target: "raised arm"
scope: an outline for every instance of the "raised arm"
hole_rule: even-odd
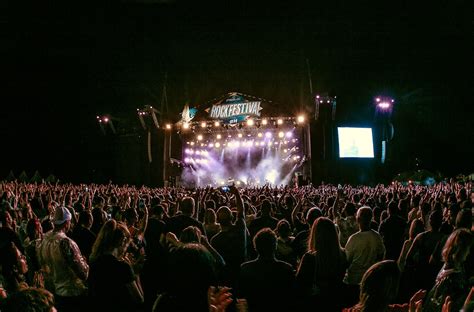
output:
[[[238,215],[238,218],[244,218],[245,220],[245,209],[242,198],[238,189],[233,185],[229,187],[231,192],[235,197]]]

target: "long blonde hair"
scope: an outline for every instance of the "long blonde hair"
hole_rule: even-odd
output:
[[[115,249],[125,245],[130,239],[130,234],[127,228],[123,223],[112,220],[108,220],[102,227],[94,243],[90,257],[90,261],[93,262],[101,256],[105,254],[110,253]]]

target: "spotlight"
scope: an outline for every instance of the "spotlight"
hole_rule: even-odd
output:
[[[221,134],[217,134],[216,138],[219,139],[223,138],[222,137]]]
[[[376,100],[376,102],[380,102],[380,98],[377,97]]]
[[[184,160],[185,163],[188,163],[192,160],[190,158],[186,157]]]
[[[390,108],[390,103],[386,102],[381,102],[376,105],[380,108],[380,109],[385,110]]]
[[[282,119],[278,119],[277,122],[278,125],[282,125],[283,124],[283,120]]]
[[[285,134],[283,134],[285,133],[281,131],[278,133],[278,137],[281,138],[283,138]]]
[[[303,115],[299,115],[297,118],[297,123],[304,123],[305,119],[305,116]]]
[[[201,128],[206,128],[207,126],[206,122],[202,122],[201,124]]]
[[[266,132],[265,135],[266,138],[271,138],[272,136],[271,132]]]
[[[286,138],[291,138],[293,135],[293,133],[291,132],[287,132],[286,134]]]
[[[183,123],[183,129],[189,129],[190,126],[189,123]]]
[[[254,120],[252,119],[248,119],[247,122],[248,127],[249,126],[253,126],[254,124]]]
[[[220,125],[221,124],[217,121],[215,121],[214,124],[215,127],[219,127]]]
[[[104,123],[106,123],[110,120],[109,119],[108,117],[104,117],[103,119]]]
[[[242,138],[243,135],[240,133],[238,135],[239,138]]]
[[[262,125],[267,125],[268,123],[267,119],[263,119],[262,121]]]
[[[203,138],[203,136],[202,135],[198,135],[197,138],[197,140],[201,141]]]
[[[193,146],[194,144],[194,142],[190,142],[190,145]]]
[[[211,147],[214,147],[214,145],[215,144],[211,143],[210,142],[209,147],[213,148]]]
[[[172,128],[171,124],[166,124],[165,128],[168,130],[170,130]]]
[[[258,135],[257,136],[261,138],[263,135],[262,133],[258,133]]]
[[[219,148],[220,147],[220,143],[218,142],[216,142],[215,145],[216,148]]]

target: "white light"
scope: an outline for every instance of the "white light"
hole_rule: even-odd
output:
[[[214,126],[217,127],[221,126],[220,125],[220,124],[217,120],[215,123],[214,121]]]
[[[289,151],[286,149],[284,149],[284,153],[287,153]]]
[[[223,138],[222,137],[221,134],[217,134],[216,138],[219,139]]]
[[[190,142],[190,145],[193,146],[194,144],[194,142]]]
[[[220,147],[220,143],[218,142],[216,142],[215,145],[216,148],[219,148]]]
[[[242,183],[240,181],[236,181],[236,185],[240,185]]]
[[[380,102],[377,106],[381,109],[386,109],[390,108],[390,103],[386,102]]]
[[[293,135],[293,133],[291,132],[287,132],[286,135],[287,138],[291,138]]]
[[[278,137],[281,138],[283,138],[285,134],[283,134],[285,133],[281,131],[278,133]]]
[[[183,129],[189,129],[190,126],[189,123],[184,123],[183,125]]]
[[[269,141],[271,142],[268,142],[268,146],[272,146],[273,142]]]
[[[239,138],[242,138],[243,135],[240,133],[238,135]]]
[[[263,135],[262,133],[258,133],[258,135],[257,136],[261,138]]]
[[[267,125],[268,123],[267,119],[263,119],[262,121],[262,125]]]
[[[278,125],[282,125],[283,124],[283,120],[282,119],[278,119],[277,122]]]
[[[104,117],[103,120],[106,124],[109,120],[109,118],[108,117]]]
[[[167,130],[171,129],[171,124],[166,124],[166,129],[169,129]]]
[[[265,135],[266,138],[271,138],[272,136],[271,132],[266,132]]]
[[[209,147],[213,148],[211,147],[214,147],[214,145],[215,144],[211,143],[210,142]]]
[[[206,122],[202,122],[201,124],[201,128],[206,128],[207,126]]]
[[[320,96],[318,95],[316,95],[316,97],[318,100]]]
[[[299,123],[303,123],[305,120],[305,116],[303,115],[299,115],[297,118],[297,122]]]
[[[252,119],[248,119],[247,122],[248,127],[249,126],[253,126],[254,124],[254,120]]]
[[[198,149],[195,153],[196,155],[200,155],[201,153]]]
[[[380,98],[376,98],[376,102],[380,102]]]
[[[200,142],[203,138],[203,136],[202,135],[198,135],[197,138]]]
[[[186,157],[184,160],[185,163],[189,163],[190,162],[190,158]]]
[[[275,184],[276,179],[278,174],[276,170],[274,169],[270,170],[265,176],[265,179],[269,182],[271,183],[269,184]]]

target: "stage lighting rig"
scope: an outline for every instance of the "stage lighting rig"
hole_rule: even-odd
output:
[[[108,115],[101,115],[103,116],[97,115],[96,118],[100,126],[101,130],[104,135],[106,134],[106,127],[109,126],[114,135],[115,133],[116,135],[116,130],[113,122],[111,117]]]
[[[146,119],[149,115],[152,119],[154,125],[158,130],[160,127],[156,114],[161,114],[157,109],[150,105],[145,105],[142,109],[137,108],[137,113],[142,127],[145,131],[147,128],[147,124],[145,120],[145,117]]]

